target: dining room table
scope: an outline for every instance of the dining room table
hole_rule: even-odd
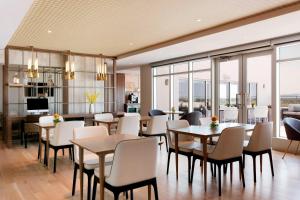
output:
[[[206,192],[207,186],[207,166],[208,150],[207,152],[208,139],[220,136],[223,130],[227,128],[236,127],[242,127],[246,130],[244,132],[253,131],[255,125],[251,124],[237,123],[219,123],[217,127],[213,128],[210,127],[210,125],[200,125],[202,126],[197,125],[197,126],[193,125],[183,128],[173,129],[169,129],[167,130],[173,133],[174,133],[175,145],[175,153],[176,157],[175,161],[176,171],[176,178],[178,181],[178,153],[179,149],[178,144],[178,134],[192,136],[196,138],[200,138],[200,142],[202,145],[203,157],[203,161],[204,183],[204,188]]]
[[[151,119],[151,117],[149,116],[141,116],[139,120],[140,122],[140,129],[139,134],[141,135],[143,131],[143,126],[146,125],[147,126]]]
[[[174,120],[175,119],[175,115],[181,115],[185,113],[182,111],[162,111],[165,113],[169,115],[171,115],[171,120]]]
[[[49,169],[49,153],[50,135],[50,129],[54,129],[55,128],[55,124],[53,123],[34,123],[34,125],[38,127],[39,131],[39,153],[40,157],[39,157],[40,162],[42,162],[42,146],[43,148],[42,141],[42,130],[45,129],[46,131],[46,142],[45,153],[46,157],[44,159],[44,165],[48,167]]]
[[[119,118],[115,118],[111,119],[93,119],[93,121],[96,125],[105,124],[107,127],[109,135],[113,134],[112,133],[111,129],[113,125],[117,125],[119,121]]]
[[[112,135],[105,135],[94,137],[79,139],[74,139],[70,142],[79,147],[79,155],[80,177],[80,199],[82,200],[83,198],[83,170],[84,150],[87,150],[93,153],[98,155],[99,159],[99,179],[100,185],[99,183],[100,191],[100,200],[104,200],[104,196],[105,170],[105,155],[112,153],[114,153],[115,149],[119,142],[126,140],[139,139],[140,137],[138,136],[122,134],[116,134]]]

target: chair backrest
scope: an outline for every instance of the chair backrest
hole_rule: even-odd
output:
[[[84,127],[84,121],[69,121],[67,122],[61,122],[57,124],[54,130],[54,132],[53,139],[51,140],[53,145],[58,145],[56,146],[65,145],[71,144],[70,141],[73,137],[73,132],[74,128]]]
[[[151,117],[151,119],[149,123],[149,126],[147,127],[147,131],[146,133],[150,135],[153,134],[157,134],[166,133],[166,123],[168,120],[168,116],[166,115],[161,115],[159,116],[155,116]]]
[[[225,123],[227,121],[232,121],[236,122],[238,119],[238,109],[235,107],[224,107],[224,119]]]
[[[42,124],[48,124],[53,123],[54,117],[53,115],[48,115],[50,116],[43,116],[39,117],[39,123]],[[42,135],[45,135],[46,134],[46,130],[44,129],[42,129]],[[62,116],[59,117],[59,118],[62,123],[64,120]],[[50,133],[53,133],[53,129],[50,129]]]
[[[284,118],[283,122],[284,124],[285,129],[287,137],[290,140],[295,140],[300,141],[300,120],[293,118]]]
[[[214,150],[211,154],[210,157],[217,160],[223,160],[227,159],[234,158],[241,156],[243,151],[243,144],[245,135],[245,131],[243,127],[233,127],[231,128],[227,128],[223,130],[221,134]]]
[[[203,117],[205,118],[200,118],[200,125],[202,125],[207,126],[205,125],[210,125],[212,121],[211,122],[211,117]]]
[[[73,133],[73,139],[78,139],[94,137],[104,135],[108,135],[108,131],[106,127],[104,126],[87,126],[89,127],[84,127],[74,128]],[[79,149],[77,145],[74,145],[74,152],[75,160],[78,164],[79,160]],[[85,155],[89,153],[92,153],[84,149],[84,153]]]
[[[134,116],[139,117],[140,120],[141,116],[139,113],[124,113],[124,116],[129,117],[130,116]]]
[[[193,111],[195,112],[188,113],[183,115],[180,119],[183,119],[188,121],[190,125],[200,125],[200,120],[199,120],[202,115],[201,112],[197,111]]]
[[[139,117],[137,116],[125,116],[121,118],[120,118],[118,122],[117,131],[116,129],[116,134],[127,134],[134,135],[138,136],[139,130]]]
[[[170,120],[168,121],[167,122],[167,128],[170,129],[177,129],[182,128],[189,127],[189,122],[186,120]],[[173,148],[175,147],[175,140],[174,133],[171,131],[167,131],[167,135],[169,143],[169,146]],[[182,142],[185,141],[193,141],[194,139],[194,137],[181,134],[178,134],[178,141]]]
[[[165,115],[167,114],[161,110],[155,109],[154,109],[148,112],[149,117],[150,116],[154,116]]]
[[[250,151],[261,151],[271,149],[272,139],[273,122],[266,122],[264,123],[256,123],[255,127],[253,131],[246,149]]]
[[[113,118],[114,118],[112,113],[103,113],[99,114],[95,114],[94,117],[95,120],[113,120]]]
[[[120,142],[116,147],[113,161],[110,173],[106,179],[107,183],[113,186],[121,186],[139,182],[151,179],[156,177],[157,153],[157,139],[154,137],[147,137],[149,138],[144,138],[124,141]]]
[[[267,118],[268,116],[268,107],[266,106],[258,106],[254,108],[253,113],[255,118]]]

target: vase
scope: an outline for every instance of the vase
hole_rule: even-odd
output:
[[[94,104],[89,104],[89,113],[92,114],[94,113]]]

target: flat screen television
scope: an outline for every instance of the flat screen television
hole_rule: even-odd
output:
[[[49,112],[48,101],[48,99],[46,98],[28,98],[27,101],[27,112],[32,113],[36,113]]]

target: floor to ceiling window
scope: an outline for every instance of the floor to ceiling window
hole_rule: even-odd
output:
[[[295,43],[293,44],[285,45],[277,48],[277,68],[279,77],[279,109],[278,107],[279,113],[279,129],[278,127],[279,133],[279,137],[286,137],[285,130],[282,121],[283,118],[287,116],[298,118],[300,117],[300,81],[299,77],[300,71],[300,43]]]
[[[173,106],[177,110],[181,111],[185,113],[193,111],[200,111],[203,117],[211,115],[211,63],[210,59],[202,59],[200,60],[194,60],[162,66],[156,67],[153,68],[153,106],[155,109],[166,110],[171,110]]]

